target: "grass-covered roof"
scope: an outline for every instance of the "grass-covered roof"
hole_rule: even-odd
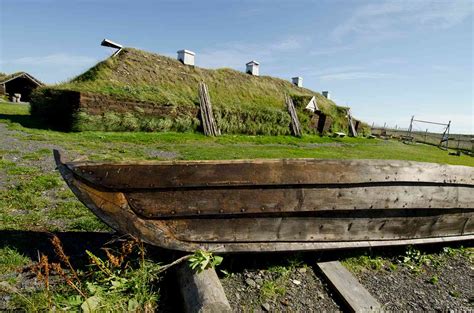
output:
[[[58,85],[54,88],[93,92],[110,95],[118,98],[147,101],[159,104],[174,105],[194,105],[198,100],[198,83],[202,81],[207,83],[213,105],[235,106],[242,105],[268,106],[280,108],[284,106],[284,94],[299,96],[316,96],[319,108],[330,110],[334,103],[320,94],[308,89],[298,87],[285,80],[268,76],[254,76],[238,71],[226,68],[214,70],[184,65],[177,60],[164,56],[131,48],[125,48],[117,56],[106,59],[69,82]]]

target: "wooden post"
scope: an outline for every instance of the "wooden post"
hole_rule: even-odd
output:
[[[350,133],[351,133],[353,137],[356,137],[357,136],[357,132],[355,128],[353,123],[351,113],[350,115],[350,110],[348,110],[348,117]]]
[[[180,265],[177,271],[180,288],[184,303],[184,309],[186,313],[204,312],[221,313],[232,312],[231,308],[218,277],[214,269],[208,269],[198,273],[192,270],[187,263]]]
[[[199,85],[199,91],[200,109],[201,117],[203,128],[205,135],[210,136],[219,136],[221,133],[217,126],[213,114],[212,107],[210,99],[208,92],[207,87],[202,81]]]
[[[287,108],[288,109],[291,119],[291,123],[293,135],[297,137],[301,137],[302,135],[300,124],[292,99],[288,96],[285,97]]]

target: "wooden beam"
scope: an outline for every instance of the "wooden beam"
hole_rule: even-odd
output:
[[[203,128],[205,135],[210,136],[217,136],[221,134],[221,133],[215,121],[213,114],[212,107],[209,94],[205,83],[201,82],[199,85],[199,95],[200,105],[201,119]]]
[[[289,96],[286,96],[285,101],[286,99],[286,104],[291,118],[291,122],[293,135],[297,137],[301,137],[302,135],[300,123],[298,118],[297,113],[292,100]]]
[[[232,312],[231,308],[220,282],[214,269],[208,269],[198,273],[191,269],[187,263],[180,265],[177,272],[180,289],[183,299],[185,312],[189,313],[202,312],[220,312],[218,313]]]
[[[382,306],[380,304],[358,281],[339,261],[332,261],[330,262],[324,262],[316,263],[333,288],[342,298],[347,305],[351,312],[378,312],[382,310]]]

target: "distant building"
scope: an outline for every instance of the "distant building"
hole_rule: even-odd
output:
[[[256,61],[253,60],[247,63],[246,64],[246,73],[250,74],[254,76],[259,76],[259,63]]]
[[[178,57],[176,58],[184,64],[194,66],[195,64],[195,54],[194,52],[189,50],[184,49],[182,50],[177,51]]]
[[[297,86],[299,87],[303,87],[303,78],[301,77],[293,77],[292,79],[292,83]]]
[[[25,72],[19,72],[13,74],[2,77],[0,77],[0,95],[4,95],[8,96],[9,100],[13,102],[29,102],[32,91],[38,87],[44,85],[44,84],[29,74]]]
[[[330,99],[330,95],[329,91],[322,91],[322,94],[325,98]]]

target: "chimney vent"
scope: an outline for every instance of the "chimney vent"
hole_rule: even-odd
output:
[[[322,91],[322,94],[325,98],[330,99],[330,96],[329,91]]]
[[[247,63],[246,64],[246,73],[250,74],[254,76],[259,76],[259,63],[256,61],[253,60]]]
[[[178,57],[177,57],[179,61],[181,61],[183,64],[188,65],[194,66],[195,64],[195,53],[189,50],[186,50],[185,49],[177,51]]]
[[[303,78],[301,77],[293,77],[292,79],[292,83],[297,86],[299,87],[303,87]]]

